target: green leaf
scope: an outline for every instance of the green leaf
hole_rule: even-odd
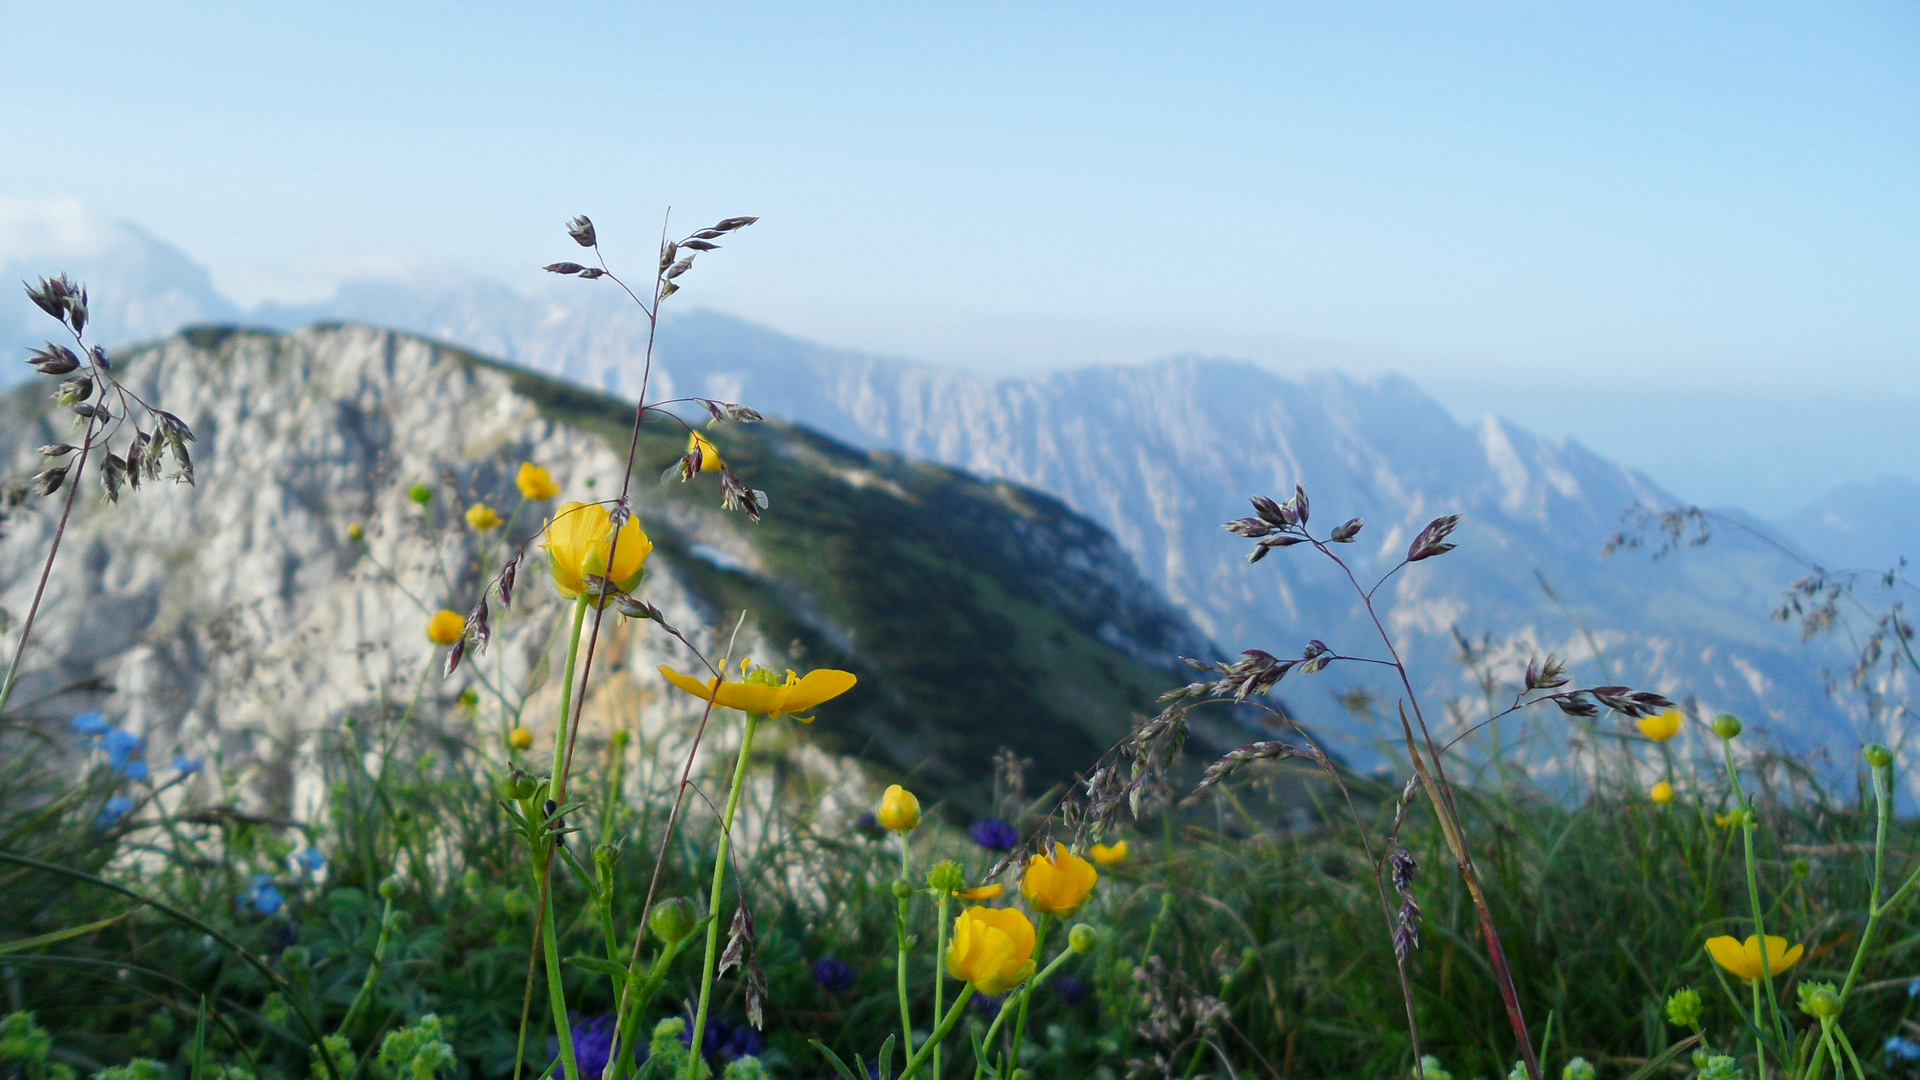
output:
[[[817,1039],[810,1039],[809,1043],[820,1051],[834,1068],[842,1080],[870,1080],[870,1078],[860,1078],[855,1076],[842,1059],[823,1043]]]
[[[565,962],[574,966],[609,976],[619,982],[624,981],[628,971],[625,966],[605,959],[583,955],[566,957]]]
[[[29,938],[0,943],[0,955],[29,950],[87,934],[104,928],[128,916],[138,909],[138,905],[121,914],[89,924],[65,929]]]
[[[1689,1050],[1702,1039],[1702,1035],[1694,1034],[1673,1044],[1626,1078],[1626,1080],[1641,1080],[1662,1069],[1681,1054]]]

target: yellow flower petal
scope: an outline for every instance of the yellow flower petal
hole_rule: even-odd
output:
[[[1062,844],[1056,842],[1054,852],[1049,855],[1033,855],[1022,879],[1022,892],[1034,909],[1063,918],[1068,917],[1084,904],[1097,882],[1098,873],[1090,862],[1073,854]]]
[[[1674,789],[1670,782],[1662,780],[1654,784],[1650,789],[1649,796],[1654,803],[1664,805],[1671,803],[1674,797]]]
[[[464,635],[466,624],[465,618],[455,611],[443,609],[435,613],[430,619],[426,629],[427,638],[435,644],[445,646],[454,644]]]
[[[1743,943],[1730,936],[1717,936],[1706,941],[1706,948],[1716,963],[1733,975],[1750,981],[1760,978],[1765,970],[1770,969],[1772,974],[1779,975],[1793,966],[1803,956],[1804,946],[1800,944],[1789,946],[1785,937],[1766,935],[1766,964],[1762,965],[1760,937],[1750,935]]]
[[[789,671],[787,683],[780,685],[740,682],[721,682],[716,696],[713,679],[700,681],[663,665],[658,669],[667,680],[690,695],[703,701],[712,700],[719,705],[770,717],[805,711],[850,689],[856,684],[856,677],[850,673],[833,669],[818,669],[801,678]]]
[[[978,993],[1001,994],[1023,981],[1035,970],[1032,958],[1035,942],[1035,931],[1029,919],[1017,909],[975,907],[964,910],[955,920],[954,931],[945,960],[949,975],[972,985]]]
[[[601,504],[569,502],[547,524],[544,544],[556,589],[566,599],[575,599],[588,590],[589,578],[604,577],[619,591],[627,591],[637,585],[652,545],[636,518],[631,516],[619,532],[616,546],[610,512]],[[610,571],[606,563],[611,549],[614,564]]]
[[[1129,850],[1127,841],[1122,840],[1112,845],[1096,844],[1091,847],[1090,852],[1094,862],[1103,865],[1109,865],[1121,862],[1128,858]]]
[[[527,462],[522,465],[516,478],[516,483],[523,497],[531,501],[541,501],[553,498],[560,493],[560,487],[553,479],[550,471]]]
[[[701,455],[701,472],[719,471],[725,467],[725,463],[716,447],[711,441],[698,431],[689,432],[688,449],[689,453],[697,447]]]
[[[1643,735],[1655,742],[1664,742],[1672,738],[1680,731],[1683,721],[1683,714],[1677,710],[1668,710],[1660,713],[1640,718],[1636,725]]]
[[[484,503],[476,503],[466,511],[465,517],[470,527],[477,532],[485,532],[501,524],[502,520],[498,513],[491,507]]]
[[[517,726],[508,734],[508,744],[516,749],[525,750],[532,746],[533,738],[533,732],[524,726]]]
[[[1004,894],[1006,890],[1003,883],[994,883],[960,891],[954,895],[962,899],[969,900],[984,900],[996,898]]]

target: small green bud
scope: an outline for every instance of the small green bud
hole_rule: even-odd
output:
[[[1891,765],[1893,758],[1891,751],[1882,744],[1870,744],[1864,749],[1863,754],[1867,762],[1874,768],[1885,768]]]
[[[898,899],[904,900],[910,897],[914,891],[911,885],[903,879],[895,879],[891,885],[891,890],[894,896]]]
[[[1443,1067],[1440,1059],[1432,1055],[1424,1055],[1420,1063],[1421,1067],[1420,1072],[1424,1074],[1425,1080],[1452,1080],[1452,1074]]]
[[[627,729],[621,728],[612,733],[611,740],[612,745],[616,750],[625,748],[629,743],[631,738],[631,734]]]
[[[296,945],[290,947],[283,951],[281,959],[290,969],[301,970],[310,966],[311,962],[310,951],[304,946]]]
[[[1668,1020],[1674,1026],[1697,1030],[1702,1013],[1703,1002],[1700,994],[1691,987],[1674,992],[1667,1000],[1665,1006]]]
[[[965,888],[964,871],[958,862],[951,860],[943,860],[932,867],[926,877],[927,885],[936,893],[956,893]]]
[[[477,691],[470,687],[462,691],[458,699],[461,706],[470,709],[477,707],[480,699]]]
[[[693,902],[683,897],[675,897],[656,904],[649,915],[649,925],[655,935],[665,942],[676,943],[684,940],[692,934],[697,921],[696,909]]]
[[[1524,1061],[1515,1061],[1509,1072],[1507,1080],[1529,1080],[1529,1074],[1526,1068]]]
[[[1736,1059],[1727,1055],[1711,1055],[1695,1080],[1741,1080],[1741,1073]]]
[[[595,847],[593,857],[597,876],[604,880],[610,880],[613,868],[621,854],[621,850],[618,846],[610,844],[600,844]]]
[[[536,786],[534,779],[522,769],[515,768],[503,782],[502,789],[506,797],[518,801],[523,801],[533,796]]]
[[[432,488],[423,483],[416,483],[408,489],[408,497],[417,504],[424,506],[431,501],[433,494]]]
[[[1692,1064],[1696,1070],[1704,1070],[1708,1064],[1711,1056],[1710,1051],[1704,1048],[1694,1050],[1691,1056]]]
[[[389,877],[381,881],[378,887],[378,893],[383,900],[392,900],[398,897],[402,887],[401,882],[396,878]]]
[[[1724,713],[1717,716],[1714,720],[1712,725],[1714,732],[1724,739],[1731,740],[1739,736],[1743,729],[1741,721],[1731,714]]]
[[[1084,923],[1078,923],[1073,926],[1069,933],[1069,945],[1074,952],[1083,954],[1092,951],[1097,941],[1097,934],[1093,927]]]
[[[1810,861],[1805,858],[1796,858],[1790,865],[1792,876],[1796,879],[1806,880],[1810,873]]]
[[[1804,982],[1798,985],[1799,1007],[1803,1013],[1822,1019],[1830,1019],[1839,1015],[1842,1007],[1842,1001],[1834,985],[1826,982],[1810,983]]]
[[[1595,1067],[1583,1057],[1576,1056],[1567,1062],[1562,1072],[1562,1080],[1595,1080]]]

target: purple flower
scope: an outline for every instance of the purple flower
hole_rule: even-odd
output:
[[[95,828],[103,830],[113,825],[133,809],[134,799],[123,796],[113,796],[106,801],[95,823]]]
[[[1070,1005],[1079,1005],[1085,998],[1089,988],[1085,980],[1074,975],[1067,975],[1053,981],[1054,993]]]
[[[199,759],[187,757],[183,755],[176,755],[172,762],[172,767],[180,773],[189,775],[194,774],[201,770],[204,763]]]
[[[252,907],[259,915],[270,916],[280,911],[284,904],[284,897],[269,875],[261,874],[253,878],[248,889],[242,896],[242,903]]]
[[[143,749],[144,739],[122,729],[114,728],[107,732],[101,744],[102,748],[106,753],[111,767],[117,771],[124,771],[129,760]]]
[[[327,865],[327,858],[314,847],[304,849],[294,856],[294,862],[300,867],[310,873],[317,873]]]
[[[576,1060],[583,1076],[597,1078],[605,1070],[611,1054],[616,1030],[615,1017],[610,1014],[575,1021],[571,1029]],[[640,1054],[644,1047],[628,1047],[629,1052],[636,1064],[645,1059]],[[559,1050],[557,1039],[549,1037],[549,1051],[557,1057]]]
[[[813,977],[820,986],[831,994],[844,995],[853,989],[857,982],[858,975],[855,969],[847,962],[838,958],[829,957],[818,960],[813,969]]]
[[[714,1014],[709,1016],[702,1040],[702,1056],[729,1062],[740,1057],[757,1056],[765,1050],[764,1040],[758,1032],[737,1018]],[[690,1047],[692,1039],[692,1019],[688,1018],[688,1029],[682,1033],[682,1042]]]
[[[96,711],[89,711],[75,715],[70,722],[71,729],[84,736],[97,737],[104,735],[113,730],[113,726],[104,715]]]
[[[988,850],[1004,852],[1013,850],[1019,842],[1018,832],[1013,825],[1003,819],[995,817],[979,821],[970,829],[970,835],[975,842]]]
[[[998,1016],[1004,1000],[1004,995],[991,995],[977,994],[969,1000],[968,1007],[981,1014],[990,1020]]]
[[[880,827],[876,815],[871,811],[863,813],[856,818],[854,825],[856,831],[873,838],[877,838],[886,836],[886,831]]]

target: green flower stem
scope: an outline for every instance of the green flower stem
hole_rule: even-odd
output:
[[[365,1003],[370,997],[382,973],[383,961],[397,923],[394,917],[393,900],[389,898],[384,901],[381,926],[372,959],[362,984],[336,1031],[336,1035],[345,1036]]]
[[[956,998],[953,1005],[939,1023],[936,1029],[909,1060],[896,1080],[909,1080],[927,1060],[951,1032],[975,991],[971,984],[966,984]]]
[[[1766,1080],[1766,1066],[1765,1039],[1756,1022],[1757,1080]],[[1750,980],[1753,997],[1753,1013],[1757,1021],[1761,1014],[1761,999],[1760,980]],[[1762,940],[1762,963],[1764,968],[1766,963],[1763,935]]]
[[[1745,869],[1755,931],[1758,938],[1762,978],[1765,982],[1767,999],[1772,1011],[1772,1034],[1778,1036],[1782,1017],[1775,988],[1770,959],[1767,954],[1768,945],[1758,885],[1752,835],[1755,825],[1741,786],[1731,753],[1731,739],[1722,739],[1723,754],[1737,806],[1748,818],[1741,823]],[[1756,979],[1755,1024],[1761,1028]],[[1764,1053],[1760,1059],[1760,1080],[1764,1080]]]
[[[576,600],[568,651],[562,678],[559,725],[556,733],[555,746],[548,797],[557,805],[564,805],[566,801],[564,766],[573,698],[572,692],[583,624],[589,605],[589,597],[585,593]]]
[[[1830,1021],[1831,1033],[1845,1052],[1854,1069],[1856,1080],[1865,1080],[1864,1071],[1860,1061],[1843,1029],[1835,1022]],[[1840,1073],[1836,1063],[1836,1075]]]
[[[625,1080],[632,1072],[634,1059],[632,1049],[637,1043],[642,1016],[665,980],[669,967],[685,940],[663,944],[638,992],[631,995],[629,1012],[620,1020],[617,1046],[628,1051],[618,1055],[618,1060],[609,1060],[607,1075],[616,1080]],[[637,961],[627,976],[632,979],[637,972]]]
[[[744,735],[733,772],[731,787],[723,816],[713,872],[701,989],[691,1035],[693,1048],[686,1073],[687,1080],[697,1080],[706,1022],[715,974],[720,928],[719,913],[732,828],[744,785],[744,776],[756,730],[762,718],[759,714],[748,713]]]
[[[551,1010],[560,1051],[560,1058],[567,1080],[581,1080],[571,1034],[558,946],[551,885],[551,852],[540,863],[536,876],[542,888],[542,903],[541,910],[543,946]]]
[[[1876,803],[1877,817],[1868,920],[1840,993],[1843,1008],[1861,970],[1880,918],[1912,886],[1914,878],[1910,877],[1886,904],[1881,903],[1885,840],[1891,812],[1891,801],[1887,782],[1890,769],[1873,766],[1871,776]],[[1836,1070],[1840,1066],[1836,1058]]]
[[[946,948],[946,935],[951,894],[943,890],[938,893],[938,910],[936,926],[936,948],[933,967],[934,997],[933,1015],[937,1020],[942,1014],[944,987],[944,968]],[[941,1057],[939,1044],[936,1040],[932,1057],[932,1072],[935,1080],[941,1076]]]
[[[1022,1044],[1027,1026],[1031,995],[1035,986],[1063,960],[1073,952],[1069,947],[1040,976],[1028,981],[1021,994],[1011,1053],[1013,1066],[1017,1068],[1019,1048]],[[1057,918],[1050,914],[1044,914],[1038,929],[1035,956],[1043,956],[1048,934]]]
[[[1044,983],[1069,959],[1078,954],[1070,947],[1065,949],[1046,967],[1030,978],[1023,989],[1023,1002],[1032,989]],[[981,1042],[982,1047],[990,1047],[1009,1011],[1004,1006],[990,1026],[986,1035]],[[984,1071],[984,1062],[976,1062],[975,1080],[979,1080]],[[964,1002],[965,994],[955,1004]],[[1016,1038],[1015,1047],[1016,1055],[1019,1043]],[[897,1080],[905,1080],[904,1074]],[[1017,1057],[1013,1063],[1017,1067]]]
[[[912,892],[898,898],[896,932],[898,952],[897,957],[897,989],[902,1027],[902,1051],[910,1060],[913,1055],[912,1029],[908,989],[909,921]],[[910,829],[899,832],[901,847],[901,863],[900,880],[910,885],[911,873],[910,842]]]

